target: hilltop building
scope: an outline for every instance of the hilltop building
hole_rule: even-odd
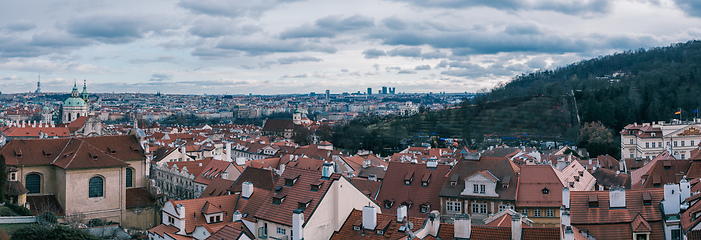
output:
[[[637,123],[627,125],[621,132],[621,158],[631,158],[650,159],[654,158],[662,152],[667,147],[673,148],[673,155],[679,155],[679,159],[687,159],[690,155],[690,151],[696,148],[697,144],[701,143],[701,119],[695,119],[692,121],[675,121],[668,123],[663,121],[639,124]]]

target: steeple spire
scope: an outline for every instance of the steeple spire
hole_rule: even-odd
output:
[[[79,94],[77,86],[77,84],[74,80],[74,86],[71,93],[71,97],[79,97],[80,94]]]
[[[87,103],[89,100],[89,95],[87,91],[86,80],[84,80],[84,84],[82,93],[81,94],[81,98],[83,98],[83,100]]]

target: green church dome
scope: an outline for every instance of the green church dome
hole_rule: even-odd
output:
[[[87,106],[87,104],[83,99],[75,97],[71,97],[66,100],[65,101],[63,105],[65,107],[82,107]]]

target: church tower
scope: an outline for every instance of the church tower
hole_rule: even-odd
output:
[[[84,84],[83,92],[82,94],[78,92],[77,84],[74,83],[74,86],[72,90],[71,95],[68,99],[64,101],[62,108],[62,123],[69,123],[82,116],[88,116],[89,108],[87,103],[85,99],[87,99],[88,95],[85,83]]]

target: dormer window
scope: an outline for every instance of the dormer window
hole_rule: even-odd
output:
[[[16,179],[16,172],[12,172],[10,175],[10,180],[12,181],[16,181],[17,177]]]
[[[590,195],[589,194],[589,199],[588,204],[590,208],[598,208],[599,206],[598,199],[598,195],[594,194]]]
[[[306,198],[308,199],[302,199],[302,201],[299,201],[298,204],[298,209],[304,210],[308,207],[312,200],[311,198]]]
[[[457,181],[451,181],[450,184],[452,186],[456,186],[457,185]]]
[[[324,183],[322,182],[317,182],[319,183],[315,183],[311,184],[311,188],[310,191],[312,191],[316,192],[320,189],[322,184]]]
[[[394,199],[389,199],[391,200],[384,200],[384,208],[389,209],[391,209],[393,205],[394,201]]]
[[[428,204],[423,204],[421,205],[420,206],[420,212],[423,213],[428,213],[429,209],[430,209],[430,205]]]
[[[414,172],[410,172],[406,174],[404,180],[404,184],[407,185],[411,185],[411,183],[413,179]]]
[[[427,187],[430,181],[431,176],[430,172],[429,174],[427,174],[423,176],[421,186],[423,187]]]
[[[646,192],[645,191],[642,195],[643,199],[643,205],[651,205],[652,203],[652,201],[650,193]]]
[[[273,197],[273,204],[280,205],[283,201],[285,197],[284,194],[283,196]]]
[[[662,162],[664,163],[664,170],[670,170],[671,168],[671,161],[666,161]]]
[[[299,177],[299,175],[298,175],[293,178],[285,178],[285,186],[293,186],[295,182],[296,182]]]
[[[542,189],[542,194],[549,194],[549,189],[545,188]]]

